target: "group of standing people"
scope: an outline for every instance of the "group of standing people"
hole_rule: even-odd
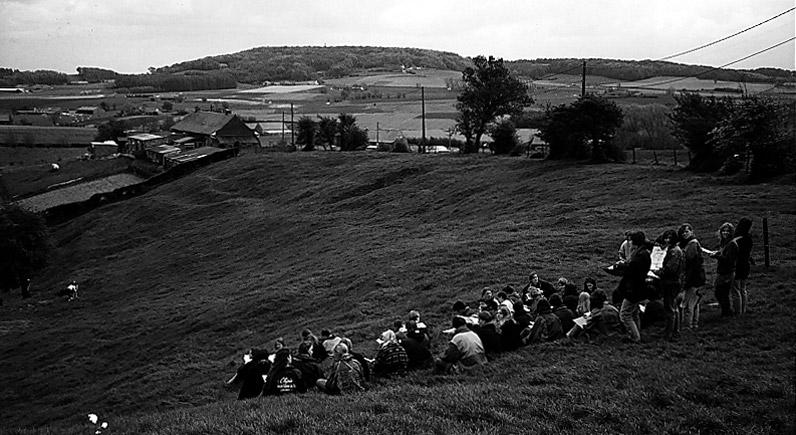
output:
[[[750,274],[752,243],[750,233],[752,220],[743,216],[737,226],[727,222],[720,226],[717,233],[719,247],[715,250],[709,250],[702,247],[695,235],[692,224],[684,223],[676,230],[667,230],[656,240],[665,254],[659,267],[653,268],[650,251],[654,246],[641,231],[629,232],[627,243],[620,246],[620,260],[615,269],[623,275],[615,296],[621,297],[620,318],[626,329],[629,342],[641,341],[639,312],[641,302],[649,298],[651,285],[661,292],[666,323],[664,337],[670,340],[678,339],[681,329],[696,329],[699,323],[700,303],[703,296],[702,289],[706,282],[704,255],[716,259],[716,275],[714,285],[714,293],[723,317],[746,314],[748,302],[747,280]],[[626,260],[622,259],[622,255],[627,255]]]

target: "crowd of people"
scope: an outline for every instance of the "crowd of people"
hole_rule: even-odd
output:
[[[309,329],[302,330],[296,352],[289,351],[282,338],[275,340],[272,350],[251,349],[244,357],[244,363],[227,383],[240,385],[238,399],[303,392],[314,389],[330,394],[349,394],[364,390],[374,378],[401,375],[410,370],[433,370],[436,374],[476,370],[501,353],[515,350],[524,346],[556,341],[569,344],[606,337],[619,337],[630,343],[640,343],[642,328],[658,320],[664,321],[663,339],[677,341],[681,332],[698,329],[703,288],[706,283],[705,256],[716,260],[714,291],[723,317],[746,314],[748,301],[747,284],[752,258],[751,219],[743,217],[736,226],[726,222],[717,229],[718,247],[715,251],[704,248],[696,238],[693,227],[687,223],[663,232],[655,241],[649,241],[642,231],[628,231],[618,251],[618,260],[604,270],[622,278],[610,298],[593,277],[586,277],[581,288],[563,276],[553,284],[532,271],[527,284],[518,290],[509,284],[498,291],[490,287],[483,288],[479,299],[470,304],[460,301],[453,303],[451,328],[440,332],[447,338],[447,346],[437,357],[433,357],[430,331],[416,310],[410,311],[406,319],[397,321],[377,338],[378,350],[373,360],[355,351],[351,340],[324,328],[319,338]]]

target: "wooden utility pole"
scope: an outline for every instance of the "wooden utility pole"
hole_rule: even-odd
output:
[[[377,149],[378,149],[380,145],[379,136],[379,130],[380,130],[379,126],[379,122],[377,122],[376,127],[376,141]]]
[[[421,87],[421,100],[422,122],[422,136],[421,143],[420,152],[425,153],[426,151],[426,133],[425,110],[424,87]]]
[[[284,145],[285,142],[285,114],[283,109],[282,112],[282,131],[281,140]]]
[[[290,106],[291,112],[291,146],[295,147],[294,132],[294,109],[292,101]]]
[[[764,216],[763,221],[764,255],[764,262],[766,268],[770,267],[770,253],[769,238],[768,223],[768,219]]]
[[[584,97],[586,93],[586,61],[584,60],[582,64],[582,86],[581,97]]]

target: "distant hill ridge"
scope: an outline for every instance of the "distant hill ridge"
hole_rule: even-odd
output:
[[[414,48],[341,46],[323,47],[284,46],[280,47],[259,47],[235,53],[206,57],[156,69],[161,73],[197,73],[201,71],[212,71],[227,70],[241,83],[257,83],[265,81],[293,80],[298,81],[345,76],[368,69],[398,70],[402,65],[454,70],[462,70],[471,64],[470,59],[451,52]],[[699,77],[718,80],[760,82],[794,81],[794,71],[775,68],[760,68],[752,70],[718,69],[707,66],[681,64],[668,61],[603,59],[587,59],[587,73],[620,80],[639,80],[657,76]],[[507,65],[521,75],[536,79],[549,75],[562,73],[579,74],[583,59],[568,58],[557,59],[507,60]]]

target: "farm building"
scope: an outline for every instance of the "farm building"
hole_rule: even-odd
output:
[[[111,140],[107,140],[103,142],[93,142],[89,145],[88,150],[92,157],[96,159],[99,158],[110,156],[119,152],[119,145],[115,142]]]
[[[259,136],[263,134],[263,128],[260,123],[256,122],[245,122],[246,126],[249,128]]]
[[[187,136],[172,140],[173,145],[183,150],[193,149],[201,146],[203,141],[192,136]]]
[[[164,167],[168,169],[181,164],[186,163],[205,158],[213,154],[220,152],[226,152],[223,149],[215,147],[203,147],[192,150],[190,150],[172,154],[165,156]]]
[[[131,154],[137,157],[144,157],[146,154],[146,149],[152,147],[164,144],[169,140],[166,137],[147,133],[139,133],[127,137],[126,143],[122,152],[124,153]]]
[[[236,115],[229,113],[224,114],[213,112],[196,112],[187,116],[170,128],[172,132],[193,136],[202,141],[205,146],[214,146],[224,148],[250,146],[259,145],[259,141],[253,131]]]
[[[166,157],[181,152],[180,148],[173,146],[164,144],[152,147],[146,149],[146,155],[149,160],[160,165],[164,165]]]
[[[81,106],[76,109],[75,112],[76,115],[91,117],[97,117],[102,115],[106,112],[102,108],[95,106]]]

